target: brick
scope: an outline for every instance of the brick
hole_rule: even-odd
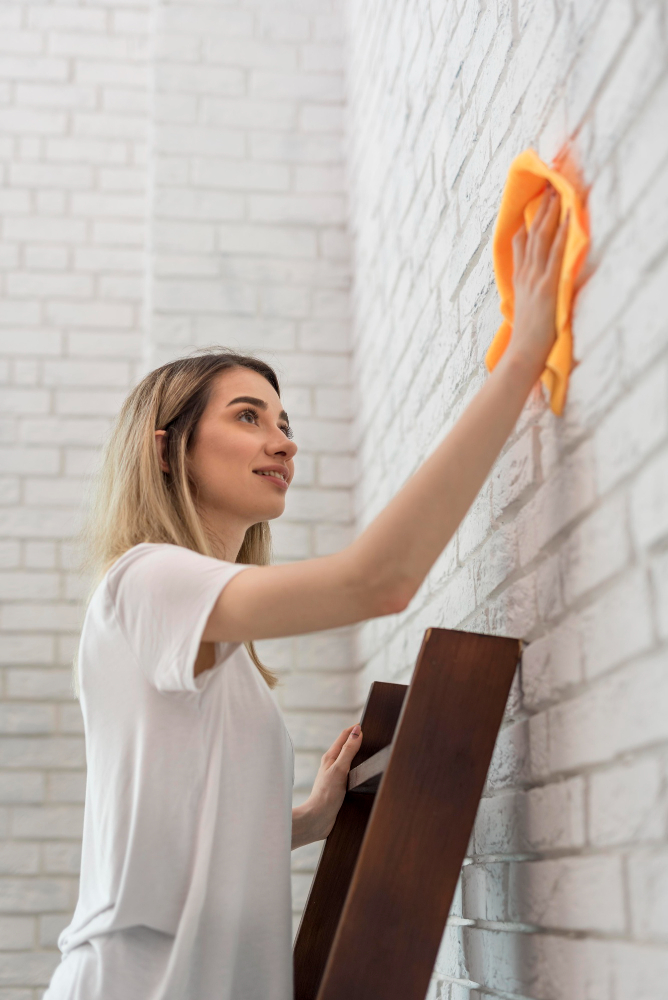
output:
[[[596,163],[602,163],[616,143],[624,128],[630,121],[660,76],[663,56],[660,38],[660,17],[658,9],[648,7],[624,51],[614,66],[614,72],[596,104],[595,117],[595,140],[592,154]]]
[[[535,469],[533,437],[531,433],[525,433],[499,460],[495,466],[491,481],[492,493],[492,511],[495,518],[499,517],[514,503],[520,500],[522,496],[535,482]]]
[[[631,858],[629,862],[630,906],[633,932],[641,938],[665,942],[668,938],[668,907],[667,903],[668,875],[668,852],[660,849],[653,851],[646,851]]]
[[[66,124],[66,115],[61,113],[34,111],[29,111],[25,109],[11,108],[0,108],[0,128],[12,134],[59,135],[65,134]]]
[[[70,415],[77,415],[84,414],[92,416],[98,416],[102,414],[113,416],[119,411],[125,396],[125,391],[102,389],[92,391],[58,389],[55,394],[55,410],[57,414]],[[73,489],[82,484],[72,484]]]
[[[594,503],[595,497],[593,459],[590,442],[585,441],[579,448],[567,456],[520,511],[516,520],[521,564],[529,563],[540,550],[577,517],[583,513]]]
[[[589,781],[589,835],[591,844],[598,848],[628,843],[636,845],[645,841],[660,840],[665,834],[668,819],[660,765],[658,761],[648,755],[640,759],[613,766],[591,775]]]
[[[646,282],[642,284],[628,309],[622,314],[620,321],[623,367],[630,374],[635,374],[657,359],[666,348],[668,341],[668,325],[660,307],[660,296],[668,280],[668,262],[664,261],[651,273]]]
[[[57,802],[84,803],[85,797],[86,777],[85,773],[69,772],[55,772],[48,775],[48,788],[47,797],[50,802]]]
[[[23,879],[3,877],[0,881],[0,911],[11,912],[38,912],[44,910],[51,910],[66,909],[69,904],[69,885],[63,880],[38,878],[34,879]]]
[[[595,930],[618,934],[624,930],[625,922],[621,859],[614,856],[601,856],[518,863],[511,864],[509,876],[509,918],[517,922],[573,930]]]
[[[657,169],[668,154],[668,81],[664,80],[659,85],[648,103],[636,117],[619,151],[617,171],[619,179],[620,205],[622,211],[626,212],[641,194]]]
[[[0,663],[14,665],[22,663],[50,663],[53,658],[53,641],[52,637],[28,635],[0,635]]]
[[[617,330],[613,329],[594,343],[571,374],[568,390],[568,404],[564,413],[564,419],[568,431],[572,433],[574,438],[581,436],[584,430],[592,429],[600,422],[601,416],[615,404],[622,392],[622,371],[628,370],[622,361]]]
[[[41,573],[0,572],[0,599],[8,600],[26,598],[52,598],[58,596],[59,580],[57,574]]]
[[[43,865],[45,873],[55,875],[79,875],[81,863],[81,847],[80,843],[57,842],[51,843],[47,841],[42,844]]]
[[[643,548],[655,543],[668,533],[668,450],[664,449],[637,475],[631,491],[631,522],[634,539],[637,546]]]
[[[58,297],[65,296],[75,298],[91,298],[93,290],[92,279],[87,275],[69,275],[41,273],[35,271],[31,273],[20,273],[8,275],[6,281],[8,294],[19,297]]]
[[[0,447],[0,464],[5,472],[29,473],[46,472],[56,473],[59,468],[59,454],[55,448],[41,448],[37,447],[31,448],[16,448]]]
[[[29,568],[52,569],[56,567],[57,563],[57,555],[55,543],[46,541],[26,541],[24,548],[24,558],[25,566]]]
[[[80,87],[69,85],[50,86],[37,84],[16,84],[16,104],[28,107],[79,108],[94,108],[96,101],[96,95],[94,89],[90,87]]]
[[[0,981],[11,986],[21,983],[26,983],[30,986],[46,987],[59,961],[57,954],[52,951],[36,952],[7,952],[0,956]],[[11,990],[8,995],[10,1000],[17,1000],[15,992]],[[19,995],[20,1000],[25,1000],[22,991]]]
[[[45,385],[69,387],[76,386],[97,386],[101,387],[116,386],[126,388],[129,384],[129,366],[127,362],[59,360],[60,361],[46,361],[43,367],[43,380]]]
[[[170,31],[206,37],[219,35],[225,37],[245,38],[253,33],[253,16],[250,11],[235,9],[234,7],[224,8],[213,7],[208,9],[203,7],[198,8],[188,4],[173,6],[165,10],[161,23],[161,30]]]
[[[567,102],[569,131],[576,128],[581,122],[592,101],[594,95],[604,81],[615,61],[621,47],[631,31],[634,19],[632,8],[622,0],[610,0],[594,29],[590,32],[586,42],[567,79]]]
[[[0,845],[0,873],[5,874],[16,875],[37,874],[39,870],[39,852],[38,845],[7,842]]]
[[[99,164],[106,166],[110,164],[126,164],[128,157],[128,148],[126,143],[103,140],[67,137],[59,140],[48,140],[46,144],[46,157],[49,162],[61,162]]]
[[[225,224],[218,228],[218,247],[222,253],[248,254],[289,258],[310,258],[315,254],[317,245],[315,235],[310,229],[294,227],[287,229],[276,226],[252,225],[238,225],[234,226]]]
[[[228,188],[232,190],[256,191],[287,191],[289,184],[289,170],[285,165],[236,160],[203,159],[195,162],[193,172],[193,179],[195,183],[203,186]]]
[[[193,66],[179,65],[170,68],[169,74],[162,74],[160,81],[162,90],[167,92],[171,90],[195,94],[210,94],[228,96],[244,95],[244,75],[241,70],[230,66],[220,67],[201,65]]]
[[[251,157],[255,160],[265,160],[299,164],[337,164],[339,170],[343,155],[342,141],[340,135],[316,135],[290,131],[258,131],[249,135]],[[316,170],[316,166],[310,166],[309,170]]]
[[[249,94],[255,98],[277,100],[297,100],[301,99],[326,102],[340,102],[343,97],[342,76],[334,73],[281,72],[260,70],[251,70]]]
[[[45,776],[38,772],[27,772],[23,771],[18,773],[5,772],[0,775],[0,801],[4,804],[31,803],[40,803],[44,801],[45,793]],[[27,850],[26,845],[21,845],[21,850]]]
[[[665,678],[665,653],[659,652],[647,656],[599,680],[598,684],[569,701],[550,710],[549,715],[549,752],[546,767],[552,773],[604,762],[615,755],[644,747],[656,740],[666,740],[666,716],[665,709],[668,684]]]
[[[59,805],[61,806],[17,807],[13,810],[12,835],[17,838],[44,839],[53,840],[63,838],[67,839],[81,836],[83,813],[82,807],[73,805]]]
[[[85,753],[83,740],[79,737],[47,737],[40,739],[25,737],[6,737],[0,743],[0,768],[43,768],[50,767],[79,768],[85,765]]]
[[[585,808],[585,787],[583,779],[578,777],[532,789],[527,793],[525,807],[525,819],[524,842],[530,849],[536,851],[574,849],[583,848],[586,839]]]
[[[27,418],[22,422],[21,437],[25,443],[32,444],[41,441],[48,441],[59,444],[68,444],[99,445],[109,427],[109,421],[101,418],[96,420],[88,419],[42,417],[44,418]]]
[[[668,207],[660,201],[660,193],[665,185],[664,177],[660,174],[646,188],[633,210],[618,229],[593,273],[576,298],[573,311],[574,334],[582,350],[595,341],[608,329],[630,302],[646,269],[650,269],[665,246],[665,234],[668,221]]]
[[[660,636],[664,639],[668,636],[668,560],[666,553],[662,553],[653,560],[651,573],[658,630]]]
[[[58,631],[74,629],[80,625],[82,615],[79,607],[57,602],[45,603],[32,602],[28,603],[16,603],[5,605],[0,614],[0,620],[3,628],[18,630],[30,629],[37,631]]]
[[[59,915],[51,915],[41,916],[39,920],[39,944],[43,947],[56,947],[60,933],[69,925],[70,921],[69,915],[57,914]]]
[[[644,572],[638,570],[624,576],[616,585],[606,592],[590,607],[583,612],[580,623],[582,637],[583,661],[585,676],[594,677],[614,667],[630,657],[635,656],[651,648],[653,644],[653,631],[651,617],[651,606],[647,576]]]
[[[517,554],[517,544],[515,526],[511,524],[503,527],[494,532],[483,546],[478,554],[470,560],[474,575],[476,600],[478,604],[482,604],[497,587],[506,580],[516,567],[518,561]]]
[[[666,403],[668,387],[667,369],[662,365],[656,367],[620,404],[600,426],[595,437],[595,448],[597,468],[597,482],[601,492],[607,490],[633,469],[668,433],[668,407]]]
[[[578,598],[625,568],[631,557],[631,548],[627,530],[627,516],[625,498],[620,495],[615,495],[580,523],[568,538],[561,551],[564,592],[567,605],[573,604]]]
[[[244,38],[229,36],[220,37],[214,36],[206,40],[205,47],[206,58],[208,62],[245,68],[295,69],[297,65],[297,49],[294,45],[267,44],[254,38]]]
[[[33,947],[35,931],[33,918],[11,916],[0,918],[0,939],[7,950],[19,950],[30,949]],[[28,1000],[28,995],[26,991],[24,1000]]]

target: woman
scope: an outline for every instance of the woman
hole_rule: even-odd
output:
[[[550,187],[528,235],[523,226],[514,241],[516,311],[513,336],[507,352],[451,432],[373,522],[349,547],[334,555],[276,567],[268,565],[268,521],[282,514],[297,452],[272,369],[257,360],[223,352],[172,362],[148,374],[128,397],[108,447],[90,537],[90,550],[101,577],[87,608],[79,652],[80,698],[84,717],[88,767],[80,893],[73,920],[58,939],[63,956],[45,996],[51,1000],[284,1000],[292,998],[290,849],[327,837],[343,800],[349,768],[363,738],[358,726],[345,728],[323,757],[309,800],[292,810],[293,749],[279,710],[269,692],[277,678],[258,661],[252,640],[314,632],[398,612],[406,607],[471,505],[541,372],[555,338],[555,301],[568,219],[558,228],[559,198]]]

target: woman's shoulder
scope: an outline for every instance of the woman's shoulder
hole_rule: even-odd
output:
[[[136,562],[159,554],[170,549],[177,549],[181,547],[167,543],[142,542],[131,547],[118,556],[107,569],[100,583],[113,587],[128,568]]]
[[[221,560],[201,553],[182,545],[166,543],[143,542],[133,546],[118,556],[103,577],[104,589],[114,599],[121,588],[135,592],[149,589],[159,593],[166,588],[169,592],[210,576],[233,575],[246,566]]]

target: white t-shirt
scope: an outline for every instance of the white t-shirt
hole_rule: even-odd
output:
[[[63,956],[43,1000],[293,1000],[290,868],[294,751],[283,717],[267,685],[242,644],[216,644],[216,666],[193,677],[193,666],[207,619],[226,582],[248,567],[210,558],[176,545],[143,543],[130,549],[113,565],[96,590],[85,616],[79,655],[81,700],[86,736],[87,772],[80,893],[73,919],[57,940]]]

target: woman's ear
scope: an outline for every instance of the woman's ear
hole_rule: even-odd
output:
[[[163,430],[155,430],[155,439],[160,467],[163,472],[169,472],[169,466],[165,457],[166,453],[167,435],[167,431]]]

